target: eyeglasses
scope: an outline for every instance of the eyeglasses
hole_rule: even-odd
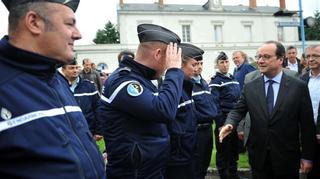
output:
[[[311,59],[309,58],[316,59],[320,58],[320,55],[315,54],[309,55],[309,54],[304,57],[307,59]]]
[[[261,58],[263,58],[261,59],[265,61],[268,60],[273,57],[277,55],[269,55],[265,54],[263,55],[256,55],[255,58],[257,61]]]

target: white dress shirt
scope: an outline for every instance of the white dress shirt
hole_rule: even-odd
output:
[[[265,76],[262,77],[264,77],[265,89],[265,93],[267,97],[267,92],[269,84],[268,80],[272,80],[274,81],[272,87],[273,87],[274,95],[274,102],[273,106],[275,106],[277,99],[278,94],[280,86],[280,84],[282,77],[283,73],[282,71],[278,74],[274,77],[275,78],[270,79]]]

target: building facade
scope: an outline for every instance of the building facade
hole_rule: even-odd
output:
[[[154,3],[142,4],[129,4],[124,2],[124,0],[120,0],[117,11],[120,36],[120,44],[114,45],[76,46],[76,50],[79,58],[90,57],[97,63],[105,62],[112,71],[118,66],[116,58],[117,54],[122,50],[129,49],[135,52],[139,43],[136,29],[138,24],[147,23],[157,24],[172,30],[180,36],[183,42],[188,42],[200,47],[205,51],[204,58],[204,67],[203,76],[207,79],[215,72],[214,67],[214,60],[220,51],[225,51],[231,60],[232,52],[236,50],[241,50],[248,54],[249,57],[254,57],[257,49],[262,43],[268,40],[275,40],[283,42],[286,45],[296,45],[299,49],[300,45],[297,25],[299,22],[299,18],[296,12],[286,10],[285,4],[285,0],[279,0],[279,7],[261,6],[257,6],[256,0],[249,0],[249,6],[237,5],[239,6],[223,6],[221,0],[209,0],[203,5],[197,5],[165,4],[164,0],[160,0]]]

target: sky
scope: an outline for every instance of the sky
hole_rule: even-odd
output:
[[[117,23],[117,11],[119,0],[81,0],[78,8],[75,14],[77,21],[77,26],[82,34],[82,39],[77,41],[76,40],[76,45],[82,45],[93,44],[92,40],[93,40],[95,36],[98,29],[102,29],[109,19],[112,23]],[[303,15],[304,17],[313,16],[315,10],[320,10],[320,0],[302,0]],[[8,16],[8,12],[5,7],[1,2],[0,4],[0,38],[7,34],[7,26],[8,22],[7,18]],[[208,0],[164,0],[164,3],[171,4],[196,4],[201,5],[205,4]],[[279,0],[257,0],[257,6],[279,6]],[[223,5],[237,5],[241,4],[246,6],[249,4],[249,0],[222,0]],[[299,10],[299,0],[286,0],[286,6],[288,10]],[[159,0],[122,0],[126,3],[153,3]]]

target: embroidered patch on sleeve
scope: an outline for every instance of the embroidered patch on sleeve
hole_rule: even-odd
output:
[[[131,96],[135,97],[141,95],[143,91],[143,87],[137,82],[131,82],[127,87],[127,93]]]

